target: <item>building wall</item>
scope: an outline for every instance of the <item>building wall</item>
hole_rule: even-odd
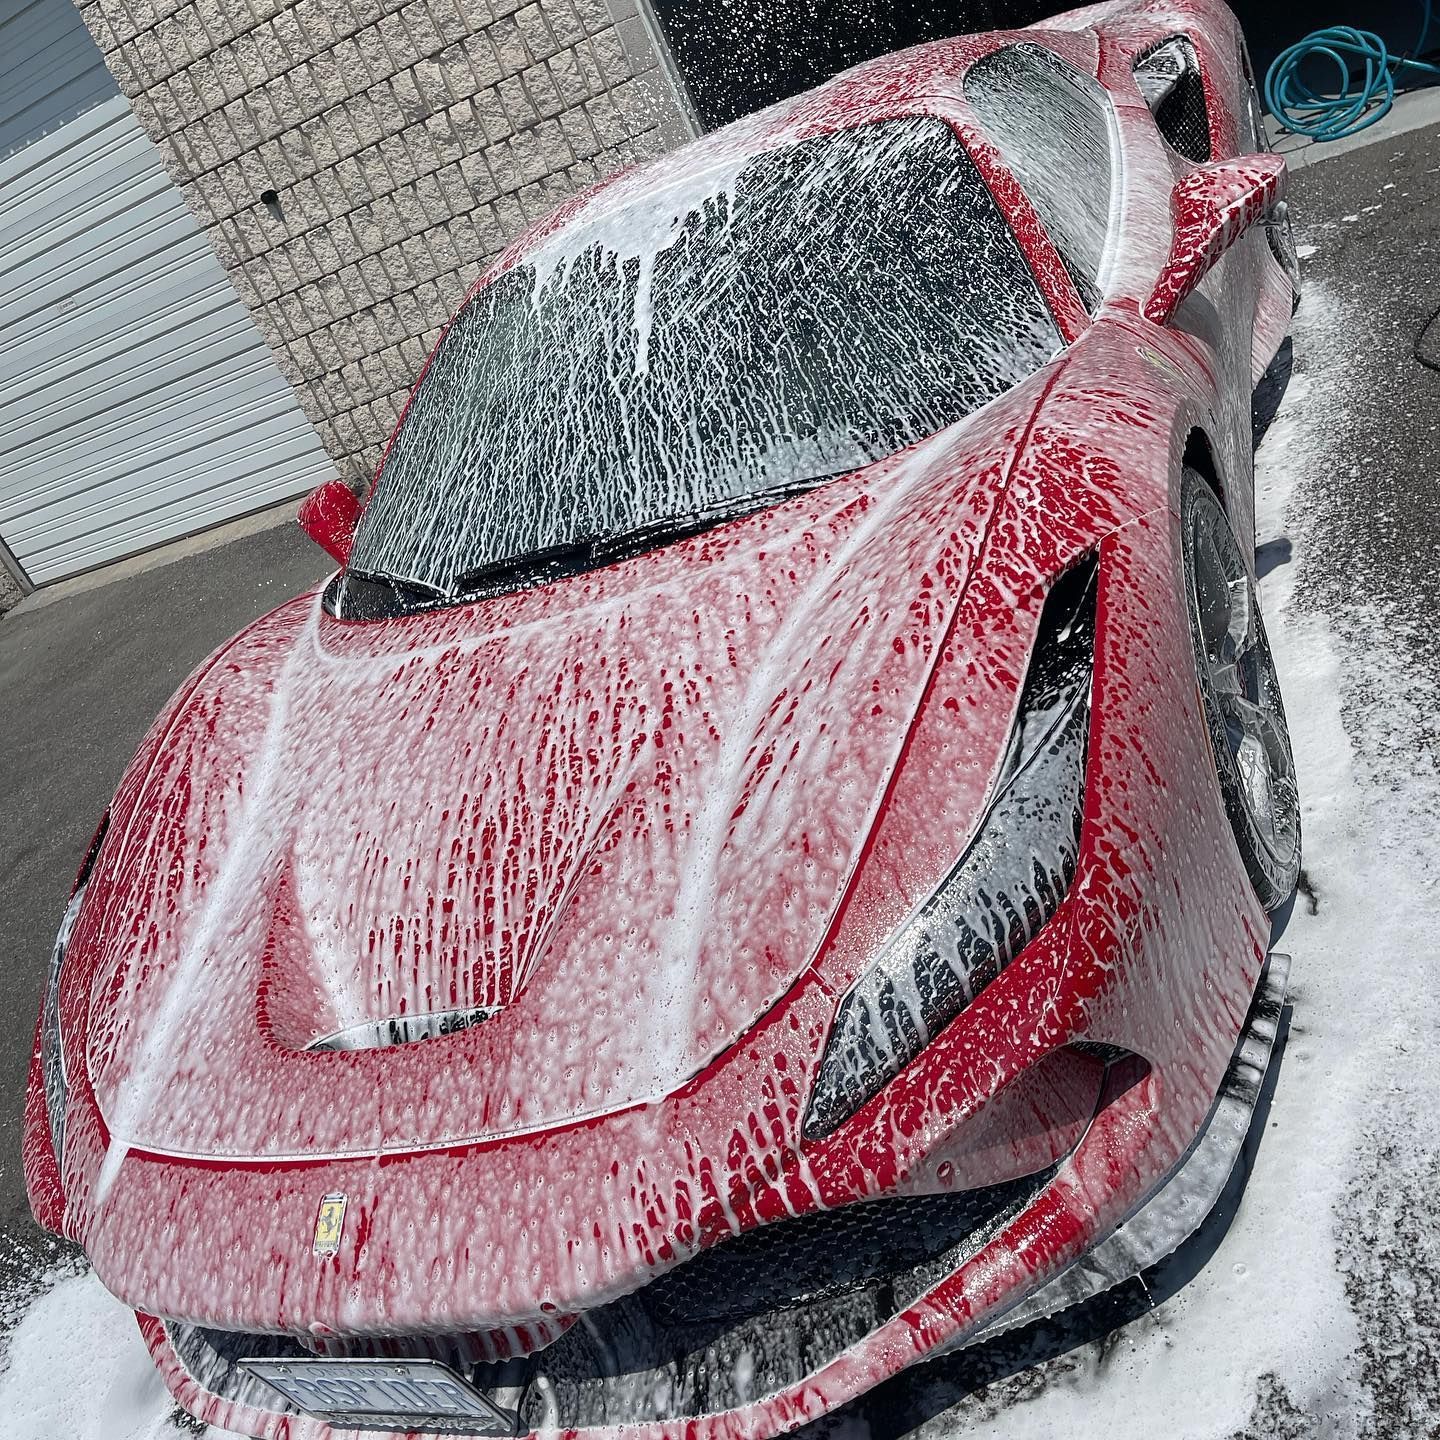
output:
[[[817,5],[816,0],[651,0],[658,23],[675,57],[705,127],[719,126],[762,106],[807,90],[844,69],[890,51],[962,33],[1023,26],[1050,14],[1082,4],[1086,0],[835,0]]]
[[[23,598],[24,592],[19,582],[6,564],[3,557],[0,557],[0,616],[2,616]]]
[[[650,17],[629,0],[273,0],[84,0],[79,9],[112,71],[256,320],[342,475],[356,483],[368,478],[434,338],[483,267],[519,232],[573,193],[624,164],[652,156],[693,134],[692,122]]]

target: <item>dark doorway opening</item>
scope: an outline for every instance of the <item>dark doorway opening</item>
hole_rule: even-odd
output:
[[[920,0],[731,0],[652,0],[652,5],[688,87],[702,124],[707,130],[812,87],[844,69],[893,50],[960,33],[1029,24],[1064,7],[1041,0],[952,0],[948,3],[926,3]]]

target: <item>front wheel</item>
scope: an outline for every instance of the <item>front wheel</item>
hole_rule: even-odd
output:
[[[1300,864],[1300,813],[1294,761],[1278,680],[1253,583],[1222,508],[1202,477],[1188,467],[1183,475],[1181,506],[1183,555],[1199,690],[1222,796],[1240,854],[1255,891],[1267,910],[1274,910],[1288,898],[1297,883]]]

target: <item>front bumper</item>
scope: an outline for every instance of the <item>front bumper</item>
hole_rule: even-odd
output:
[[[1127,1055],[1110,1064],[1099,1110],[1072,1154],[1034,1177],[959,1195],[902,1197],[781,1221],[705,1252],[633,1295],[592,1312],[551,1346],[524,1360],[469,1368],[474,1383],[521,1419],[520,1431],[641,1440],[736,1440],[782,1434],[853,1399],[912,1363],[1062,1310],[1147,1268],[1175,1249],[1210,1214],[1235,1164],[1273,1056],[1288,967],[1278,955],[1266,967],[1224,1083],[1199,1134],[1158,1186],[1144,1186],[1145,1160],[1158,1138],[1159,1078]],[[175,1399],[201,1419],[268,1440],[327,1440],[352,1433],[278,1407],[276,1394],[237,1367],[244,1356],[305,1354],[294,1341],[205,1330],[142,1316],[140,1327]]]
[[[1100,1237],[1106,1218],[1090,1212],[1083,1195],[1091,1186],[1057,1172],[1038,1177],[978,1217],[961,1217],[948,1196],[888,1203],[942,1208],[919,1212],[924,1254],[901,1257],[894,1271],[849,1276],[852,1287],[764,1309],[680,1324],[669,1305],[685,1293],[684,1266],[637,1294],[590,1313],[554,1345],[530,1360],[469,1371],[479,1389],[522,1418],[520,1433],[559,1433],[638,1440],[735,1440],[782,1434],[854,1398],[942,1345],[954,1342],[1034,1287]],[[166,1382],[179,1403],[202,1420],[266,1440],[330,1440],[350,1433],[290,1412],[235,1364],[246,1354],[304,1353],[294,1341],[228,1334],[141,1317],[142,1330]],[[811,1238],[835,1252],[839,1270],[847,1267],[842,1238],[857,1239],[867,1216],[887,1201],[833,1211],[835,1231]],[[1107,1151],[1106,1167],[1121,1158],[1101,1137],[1114,1127],[1098,1118],[1090,1145]],[[1146,1102],[1137,1095],[1127,1109],[1140,1124],[1123,1127],[1131,1135],[1146,1131]],[[1086,1163],[1078,1149],[1066,1171]]]

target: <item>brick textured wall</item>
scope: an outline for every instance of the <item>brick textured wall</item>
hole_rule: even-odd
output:
[[[2,616],[22,599],[22,591],[19,584],[4,565],[0,563],[0,616]]]
[[[355,482],[368,477],[437,332],[489,259],[522,229],[594,179],[688,138],[692,126],[635,0],[240,0],[84,0],[79,7],[109,66],[264,334],[341,473]]]

